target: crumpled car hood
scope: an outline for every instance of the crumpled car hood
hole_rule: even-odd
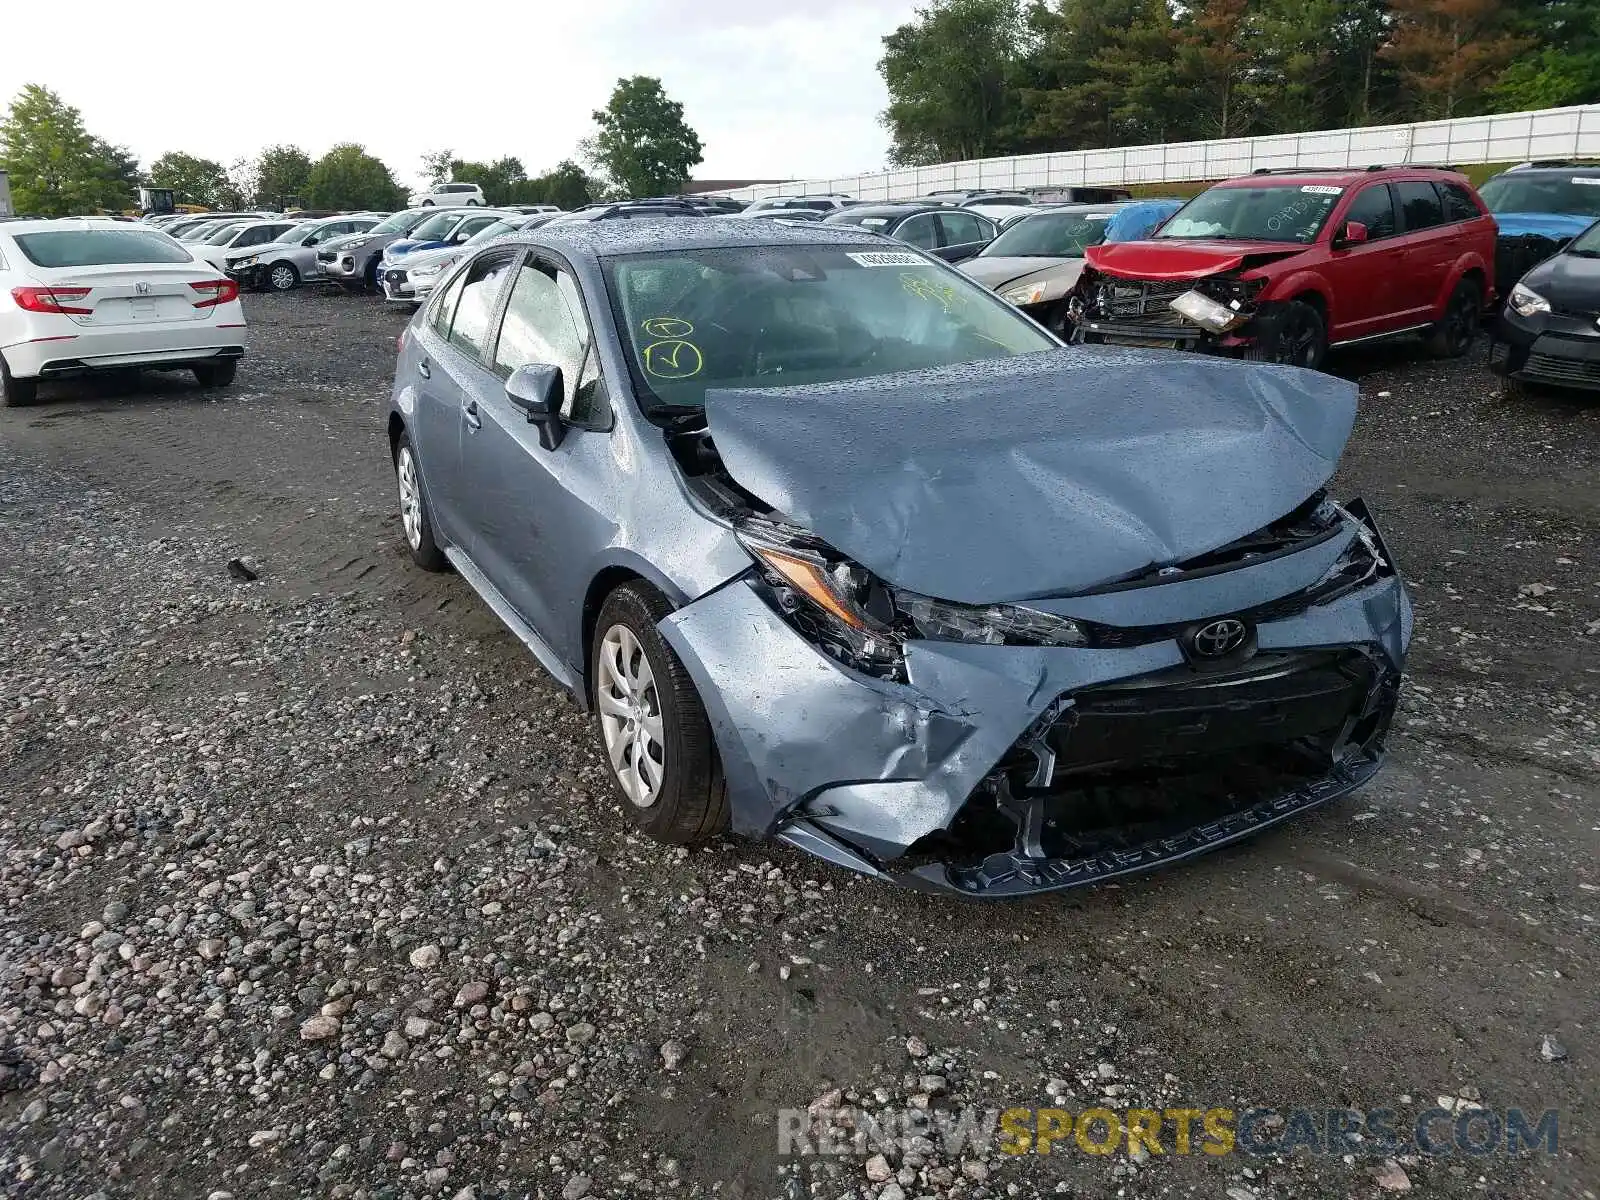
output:
[[[1089,246],[1085,252],[1088,263],[1097,269],[1117,276],[1147,280],[1180,280],[1236,269],[1249,260],[1263,261],[1303,253],[1311,246],[1293,243],[1171,238]]]
[[[726,470],[746,490],[894,585],[958,603],[992,603],[1071,594],[1217,549],[1291,511],[1329,478],[1352,428],[1358,391],[1351,383],[1308,370],[1112,348],[1084,347],[842,382],[781,389],[711,389],[705,394],[708,427]]]

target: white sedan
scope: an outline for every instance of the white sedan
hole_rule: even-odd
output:
[[[67,219],[10,221],[0,224],[0,405],[19,406],[34,402],[40,380],[133,369],[187,369],[204,387],[231,384],[246,343],[246,325],[236,283],[224,277],[166,234],[135,225]]]

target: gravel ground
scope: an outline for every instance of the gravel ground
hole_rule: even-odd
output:
[[[509,1197],[513,1196],[1146,1197],[1596,1196],[1600,938],[1600,705],[1600,403],[1561,397],[1503,400],[1479,358],[1439,365],[1402,346],[1333,366],[1360,376],[1364,407],[1339,488],[1370,499],[1414,586],[1419,618],[1412,677],[1386,773],[1361,795],[1248,844],[1137,882],[994,909],[870,885],[781,847],[729,842],[688,853],[628,833],[585,722],[457,577],[420,574],[402,553],[381,421],[402,316],[371,300],[304,293],[247,300],[254,345],[232,390],[204,393],[177,376],[57,389],[42,408],[0,413],[0,1194],[33,1197]],[[1062,1144],[1047,1158],[914,1135],[849,1156],[779,1158],[777,1110],[1148,1107],[1394,1108],[1404,1120],[1439,1101],[1561,1112],[1556,1156],[1176,1155],[1094,1156]],[[261,574],[244,583],[226,565],[243,555]]]

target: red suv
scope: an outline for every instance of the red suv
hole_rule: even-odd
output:
[[[1495,222],[1466,178],[1451,170],[1421,167],[1359,169],[1262,171],[1213,186],[1174,214],[1146,240],[1089,247],[1086,267],[1069,304],[1075,341],[1197,349],[1313,368],[1320,366],[1329,347],[1409,333],[1424,333],[1434,354],[1457,357],[1469,348],[1485,305],[1494,292]]]

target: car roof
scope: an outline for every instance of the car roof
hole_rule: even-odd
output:
[[[935,202],[908,201],[899,203],[892,202],[879,204],[858,204],[843,210],[853,217],[880,215],[909,215],[920,212],[949,212],[956,211],[952,206]]]
[[[1362,182],[1414,178],[1434,179],[1445,176],[1458,180],[1467,178],[1455,167],[1424,164],[1397,164],[1392,166],[1323,170],[1305,169],[1264,170],[1218,182],[1217,187],[1244,187],[1269,185],[1300,186],[1319,184],[1347,186]]]
[[[81,217],[46,218],[24,218],[9,219],[1,227],[7,235],[14,236],[35,232],[46,232],[102,230],[108,227],[109,218]],[[140,224],[136,222],[115,222],[111,227],[141,230]],[[159,230],[144,228],[144,232],[159,232]]]
[[[1519,177],[1536,175],[1549,176],[1563,176],[1582,175],[1590,177],[1600,176],[1600,164],[1576,164],[1563,166],[1558,164],[1538,164],[1526,166],[1514,166],[1499,174],[1504,175],[1513,174]]]
[[[883,237],[851,226],[809,222],[799,223],[722,221],[696,215],[647,221],[600,221],[547,224],[533,231],[506,234],[495,244],[520,243],[545,245],[574,255],[598,258],[641,253],[747,246],[860,244],[884,246]]]

